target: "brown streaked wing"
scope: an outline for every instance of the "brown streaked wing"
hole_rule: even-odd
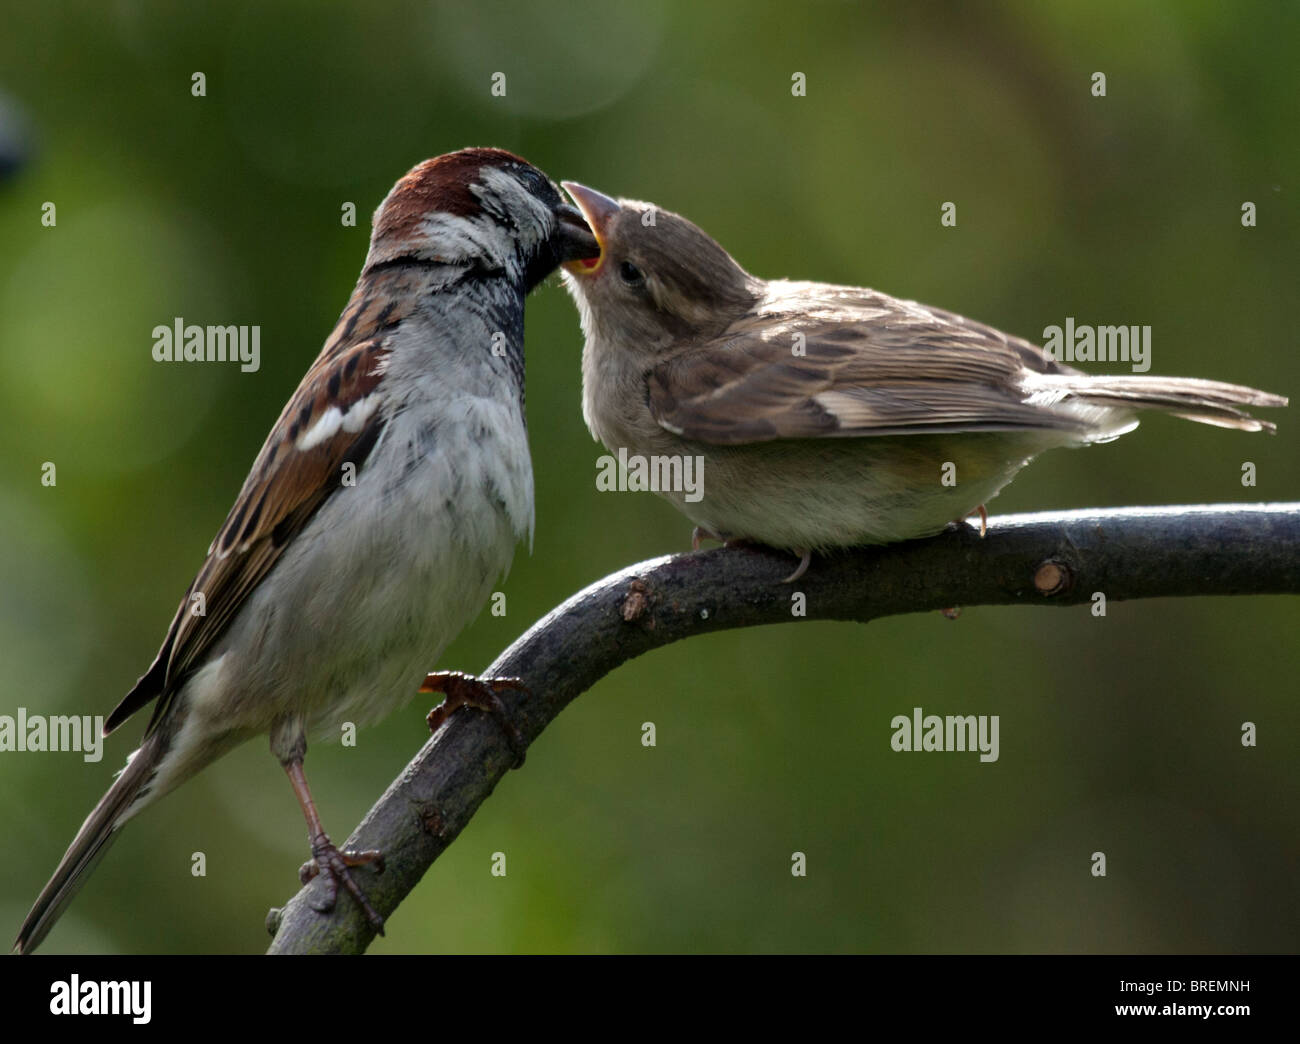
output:
[[[296,442],[335,406],[344,414],[373,393],[385,365],[387,331],[410,311],[409,305],[393,306],[393,300],[410,301],[409,295],[363,294],[358,287],[326,345],[283,410],[262,447],[234,505],[176,613],[156,661],[107,719],[104,727],[109,731],[155,697],[161,696],[146,733],[152,733],[162,719],[172,694],[238,612],[244,601],[269,572],[289,542],[332,493],[341,487],[342,467],[348,461],[360,468],[382,431],[383,416],[374,408],[355,432],[342,427],[307,450],[299,450]],[[205,615],[193,614],[192,596],[203,593]],[[386,278],[398,281],[410,277],[396,271]]]
[[[864,318],[856,320],[796,312],[750,315],[733,325],[719,342],[687,349],[653,367],[647,376],[650,412],[663,427],[685,437],[711,443],[733,445],[777,439],[1036,429],[1085,430],[1081,421],[1046,407],[1023,403],[1018,378],[1024,368],[1045,373],[1070,373],[1032,344],[955,315],[863,291]],[[804,356],[793,354],[796,333],[804,334]]]

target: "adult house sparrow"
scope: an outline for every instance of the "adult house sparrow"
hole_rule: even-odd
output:
[[[331,905],[341,880],[379,930],[383,923],[352,879],[347,867],[378,860],[379,853],[340,853],[323,831],[302,771],[308,738],[338,737],[343,722],[370,723],[402,705],[418,690],[447,692],[442,714],[464,703],[500,709],[492,685],[458,675],[426,677],[426,667],[479,610],[534,522],[533,484],[524,413],[524,297],[560,263],[599,252],[587,226],[545,175],[509,152],[475,147],[424,161],[399,180],[374,215],[369,252],[355,289],[334,330],[276,422],[150,667],[107,719],[106,734],[156,698],[144,741],[83,825],[20,929],[14,949],[28,952],[40,942],[122,825],[151,802],[248,738],[270,732],[271,749],[288,774],[308,822],[313,860],[303,868],[304,879],[326,873]],[[192,611],[201,593],[206,613]]]
[[[641,202],[612,199],[576,183],[564,182],[602,245],[600,258],[566,264],[564,280],[578,306],[584,332],[583,409],[588,428],[606,447],[649,458],[702,458],[702,492],[661,491],[696,524],[696,536],[753,541],[794,552],[802,558],[790,581],[803,574],[811,551],[929,536],[978,511],[1043,449],[1111,440],[1137,426],[1135,411],[1149,408],[1224,427],[1273,431],[1274,424],[1251,417],[1242,406],[1285,406],[1287,398],[1241,386],[1190,378],[1088,375],[1056,361],[1035,345],[961,316],[867,289],[808,282],[766,281],[750,275],[715,241],[682,217]]]

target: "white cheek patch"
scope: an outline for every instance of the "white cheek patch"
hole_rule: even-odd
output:
[[[345,413],[336,406],[330,407],[311,428],[302,434],[296,442],[297,450],[306,451],[330,439],[341,430],[351,433],[359,432],[378,405],[378,396],[370,395],[353,404]]]
[[[457,215],[438,213],[428,215],[419,222],[415,238],[420,250],[449,263],[466,263],[478,256],[495,256],[498,251],[492,242],[492,228],[487,227],[481,222]]]

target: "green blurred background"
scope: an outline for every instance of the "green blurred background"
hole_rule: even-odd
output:
[[[145,666],[271,423],[341,311],[367,248],[368,216],[397,177],[422,158],[474,143],[514,149],[552,174],[686,213],[757,274],[864,284],[949,308],[1036,340],[1049,323],[1151,324],[1154,373],[1205,376],[1298,394],[1300,9],[1293,3],[749,3],[345,4],[323,3],[6,3],[0,35],[0,91],[28,116],[27,167],[0,186],[0,656],[6,681],[1,712],[106,714]],[[1258,597],[1112,604],[1103,620],[1086,609],[970,608],[954,623],[930,613],[861,625],[807,623],[703,637],[630,662],[575,703],[543,736],[393,918],[376,951],[1293,951],[1300,940],[1296,600]],[[260,951],[264,912],[294,892],[306,831],[280,768],[260,741],[226,758],[133,823],[49,938],[49,951]],[[528,403],[538,491],[536,544],[508,576],[506,617],[485,614],[448,649],[443,666],[480,670],[537,617],[580,587],[628,563],[688,547],[690,525],[653,494],[597,494],[594,445],[580,416],[579,335],[574,307],[553,279],[528,304]],[[1270,439],[1153,417],[1119,443],[1044,457],[996,501],[992,511],[1300,498],[1300,416],[1292,407]],[[70,754],[0,753],[0,929],[11,932],[145,724],[139,719],[111,738],[99,765]],[[357,748],[315,747],[306,764],[328,829],[341,841],[425,739],[423,699],[361,735]],[[175,318],[262,326],[262,370],[152,363],[150,329]],[[893,753],[888,721],[918,704],[928,712],[1000,714],[1001,759]],[[1259,747],[1241,748],[1244,720],[1258,723]],[[940,227],[942,202],[957,203],[958,227]],[[791,852],[807,853],[808,877],[791,877]],[[658,747],[640,746],[642,722],[657,723]],[[58,486],[41,487],[41,462],[57,463]],[[1258,227],[1241,227],[1242,202],[1258,205]],[[494,851],[507,853],[508,877],[488,873]],[[1095,850],[1108,854],[1106,879],[1089,874]],[[207,854],[207,877],[190,876],[192,852]],[[57,227],[41,227],[42,202],[57,204]],[[1258,465],[1258,487],[1241,487],[1245,460]],[[1092,72],[1106,72],[1107,97],[1090,94]],[[356,202],[358,227],[340,225],[344,202]],[[206,73],[207,97],[191,96],[192,72]],[[791,96],[793,72],[807,74],[807,97]],[[506,98],[488,91],[496,71],[507,73]]]

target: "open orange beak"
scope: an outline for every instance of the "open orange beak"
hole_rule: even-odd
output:
[[[564,268],[574,275],[591,276],[600,269],[606,254],[606,234],[609,223],[620,209],[620,204],[615,200],[595,190],[571,181],[563,181],[562,185],[581,212],[601,249],[600,254],[594,258],[586,258],[565,263]]]

